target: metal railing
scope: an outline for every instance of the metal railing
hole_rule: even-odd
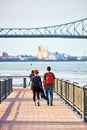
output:
[[[12,79],[12,86],[14,87],[18,87],[16,88],[21,87],[25,87],[23,88],[29,87],[29,79],[30,81],[29,76],[22,76],[18,75],[18,76],[0,76],[0,79],[4,79],[9,78],[11,77]]]
[[[0,80],[0,105],[2,101],[13,91],[12,86],[12,78],[8,78]]]
[[[84,122],[87,122],[87,86],[79,86],[79,84],[77,83],[70,83],[69,81],[62,79],[56,79],[55,82],[55,92],[64,100],[66,101],[64,102],[72,107],[73,111],[77,111],[78,115],[79,113],[83,119]]]

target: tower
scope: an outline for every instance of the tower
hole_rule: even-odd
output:
[[[37,55],[38,59],[47,59],[48,55],[48,47],[44,46],[40,46],[38,47],[38,51]]]

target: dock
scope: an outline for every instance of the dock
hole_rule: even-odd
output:
[[[32,98],[32,90],[31,90],[28,88],[13,88],[13,92],[0,104],[0,130],[81,130],[87,130],[87,123],[84,123],[83,120],[77,112],[72,110],[72,108],[68,105],[55,93],[54,94],[54,99],[53,106],[49,106],[46,104],[46,100],[42,99],[40,101],[40,106],[35,106],[35,105]]]

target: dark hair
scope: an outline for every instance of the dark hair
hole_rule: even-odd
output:
[[[34,70],[30,71],[33,73],[34,73]]]
[[[51,67],[49,65],[47,68],[48,71],[51,71]]]

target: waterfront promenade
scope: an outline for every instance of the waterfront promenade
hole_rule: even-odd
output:
[[[84,123],[82,119],[77,113],[73,111],[71,107],[66,104],[65,103],[55,92],[54,94],[54,105],[52,106],[48,106],[46,105],[46,101],[43,99],[41,99],[40,106],[35,106],[33,101],[32,100],[32,91],[28,88],[14,88],[12,93],[0,104],[0,130],[81,130],[87,130],[87,123]]]

